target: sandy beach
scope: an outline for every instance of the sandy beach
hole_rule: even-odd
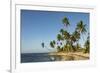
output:
[[[49,53],[49,54],[51,57],[55,56],[60,57],[61,62],[62,61],[73,60],[88,60],[89,58],[89,53],[77,52],[73,53],[73,52],[68,53],[64,52],[52,52],[54,53]]]

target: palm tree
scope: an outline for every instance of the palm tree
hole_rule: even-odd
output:
[[[80,33],[85,33],[86,31],[86,24],[84,24],[82,20],[77,24],[77,26],[76,30]]]
[[[53,49],[55,47],[53,42],[51,40],[50,45]]]
[[[70,41],[73,43],[76,42],[76,38],[75,35],[71,35],[70,37]]]
[[[70,40],[68,44],[70,45],[70,51],[74,51],[72,52],[76,51],[75,47],[74,47],[73,43],[76,42],[76,39],[74,35],[70,35]]]
[[[69,19],[66,17],[64,17],[62,21],[65,27],[66,25],[66,28],[69,24],[70,26]]]
[[[82,20],[77,24],[76,31],[83,36],[81,36],[82,40],[84,40],[83,33],[84,35],[87,31],[86,28],[86,24],[84,24]]]
[[[60,29],[60,33],[63,35],[64,34],[64,30],[62,29]]]
[[[70,34],[66,31],[64,31],[63,36],[64,34],[64,39],[68,41],[70,38]]]
[[[85,53],[89,53],[90,46],[89,48],[90,44],[89,46],[90,43],[88,39],[85,43],[85,45],[84,45],[86,49],[85,48]]]
[[[48,48],[44,43],[43,41],[41,44],[42,48],[48,49],[50,51],[52,50]],[[53,46],[52,45],[52,47],[53,47]]]
[[[80,44],[78,42],[80,40],[81,37],[81,35],[85,34],[85,32],[88,32],[86,31],[86,24],[84,24],[82,20],[78,22],[77,27],[75,28],[75,31],[72,33],[71,32],[68,32],[68,30],[63,28],[63,29],[60,29],[60,33],[59,34],[57,34],[57,40],[59,41],[57,42],[57,47],[56,47],[58,51],[68,51],[68,52],[74,52],[74,51],[77,51],[77,49],[79,49],[79,45],[78,44]],[[64,24],[65,27],[69,26],[71,24],[69,23],[69,19],[67,17],[65,17],[62,19],[62,22]],[[55,47],[55,44],[56,42],[54,40],[50,42],[50,46],[53,48]],[[86,41],[85,46],[86,48],[89,48],[88,44],[89,45],[89,43],[88,40]],[[59,46],[59,42],[61,42]],[[64,42],[62,43],[62,42]],[[63,45],[62,45],[63,44]]]
[[[54,39],[52,42],[55,46],[56,43]]]
[[[76,40],[77,42],[80,38],[80,33],[79,32],[75,30],[76,31],[72,33],[74,34],[72,34]]]
[[[44,47],[44,42],[41,43],[42,47],[43,49]]]
[[[73,44],[76,40],[75,36],[70,34],[69,32],[65,31],[64,30],[63,34],[65,41],[66,39],[66,44],[65,44],[63,49],[69,52],[70,51],[75,51],[75,49],[73,45]]]
[[[90,51],[90,43],[89,36],[88,36],[86,41],[84,45],[86,49],[85,48],[85,53],[89,53]]]
[[[61,34],[58,34],[57,37],[58,42],[59,41],[63,39]]]

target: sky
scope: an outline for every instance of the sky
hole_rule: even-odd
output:
[[[56,37],[59,32],[59,31],[61,28],[65,28],[63,24],[62,25],[62,20],[65,16],[66,17],[69,19],[70,25],[68,28],[66,28],[68,31],[72,33],[75,29],[78,22],[81,20],[85,23],[83,24],[87,24],[86,25],[89,33],[89,13],[84,13],[80,12],[82,13],[76,12],[63,12],[49,11],[29,10],[21,10],[21,15],[20,13],[21,19],[21,53],[43,53],[56,51],[56,49],[50,47],[49,43],[51,42],[49,41],[56,40],[57,40]],[[79,41],[81,44],[82,45],[83,45],[87,37],[87,34],[85,34],[84,39],[80,39]],[[44,42],[46,47],[44,48],[42,48],[41,43]]]

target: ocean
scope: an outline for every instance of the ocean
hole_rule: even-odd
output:
[[[25,63],[34,62],[44,62],[55,61],[59,61],[60,59],[60,57],[55,56],[57,57],[53,56],[49,56],[48,53],[22,53],[21,56],[21,63]]]

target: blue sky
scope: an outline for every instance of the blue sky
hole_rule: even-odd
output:
[[[89,13],[85,13],[73,12],[60,12],[48,11],[44,11],[28,10],[21,10],[21,53],[38,53],[51,52],[57,50],[55,49],[50,47],[49,43],[51,42],[49,41],[56,40],[56,36],[59,32],[60,29],[65,27],[63,26],[62,21],[63,17],[67,17],[68,18],[71,25],[66,29],[70,32],[73,32],[75,29],[77,23],[81,20],[85,23],[84,24],[88,25],[87,26],[88,32],[89,30]],[[46,49],[47,48],[42,48],[41,43],[44,42],[45,44],[50,50]],[[81,38],[80,42],[82,46],[85,40],[86,40],[87,34],[86,34],[83,41]]]

